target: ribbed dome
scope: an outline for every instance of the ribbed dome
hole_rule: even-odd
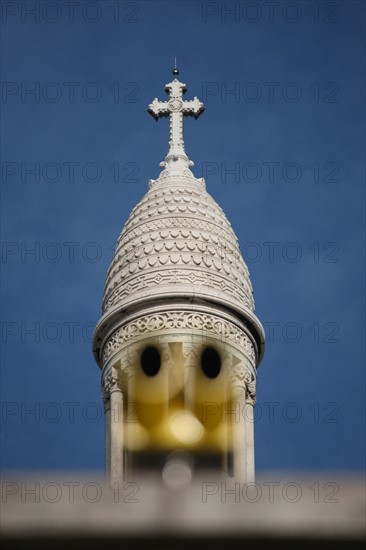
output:
[[[166,177],[153,183],[152,187],[133,210],[119,238],[115,254],[109,269],[104,292],[103,313],[118,309],[126,310],[141,301],[158,300],[162,298],[182,296],[197,301],[213,302],[232,308],[245,316],[254,311],[253,293],[248,270],[242,258],[236,236],[223,211],[204,188],[204,182],[188,175]]]
[[[206,333],[217,318],[219,325],[222,319],[230,320],[227,329],[233,339],[245,333],[254,342],[259,363],[264,351],[264,330],[254,313],[253,293],[248,270],[241,255],[237,239],[223,211],[206,191],[204,179],[196,179],[190,169],[194,165],[185,152],[183,136],[183,116],[199,117],[205,107],[195,96],[193,100],[185,101],[186,85],[175,79],[164,87],[169,96],[169,101],[163,102],[155,98],[147,110],[155,118],[169,116],[169,150],[160,165],[163,169],[158,178],[149,182],[149,190],[132,212],[119,238],[117,247],[107,275],[103,301],[103,315],[95,330],[93,341],[93,349],[98,364],[103,365],[103,349],[110,342],[118,347],[117,330],[135,319],[139,319],[141,331],[145,327],[150,330],[149,315],[172,309],[178,317],[181,310],[188,310],[197,315],[194,329],[204,317]],[[239,333],[233,328],[236,323]],[[227,332],[221,336],[227,338]]]

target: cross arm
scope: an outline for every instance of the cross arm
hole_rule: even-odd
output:
[[[161,117],[165,117],[169,116],[170,112],[168,104],[168,102],[161,102],[156,97],[148,107],[148,112],[157,120]]]
[[[194,99],[189,101],[184,101],[183,108],[183,113],[186,115],[191,115],[195,117],[196,118],[204,111],[204,107],[203,102],[199,101],[197,97],[194,97]]]

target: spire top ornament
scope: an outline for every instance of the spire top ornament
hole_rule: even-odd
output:
[[[179,74],[179,68],[178,70],[177,65],[176,56],[174,59],[174,68],[172,72],[173,76],[178,76]]]
[[[165,90],[169,97],[169,101],[161,101],[155,98],[148,108],[148,112],[157,120],[162,117],[170,117],[169,150],[164,161],[159,164],[164,169],[161,175],[186,175],[193,176],[189,168],[195,165],[188,157],[185,151],[183,132],[183,116],[193,116],[197,119],[204,110],[204,104],[196,97],[192,100],[187,101],[182,98],[187,90],[186,84],[182,83],[178,79],[174,78],[174,80],[165,86]],[[173,71],[173,75],[176,76],[180,73],[176,65],[176,57]]]

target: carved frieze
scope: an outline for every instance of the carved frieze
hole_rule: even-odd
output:
[[[107,361],[111,354],[124,344],[141,336],[159,331],[173,329],[199,330],[208,334],[219,336],[224,340],[227,340],[242,347],[246,354],[255,362],[255,351],[252,343],[248,336],[234,324],[213,315],[183,311],[174,311],[176,312],[156,313],[144,316],[121,327],[110,337],[104,346],[103,351],[103,362]]]

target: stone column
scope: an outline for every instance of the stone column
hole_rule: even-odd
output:
[[[119,386],[118,381],[118,372],[113,366],[111,372],[106,379],[105,388],[109,395],[109,406],[106,410],[106,446],[107,444],[106,458],[107,476],[110,483],[117,481],[121,482],[123,479],[123,453],[124,449],[123,444],[123,395],[122,390]]]
[[[245,367],[241,362],[233,367],[231,372],[232,384],[232,402],[234,414],[233,415],[232,443],[233,457],[233,476],[235,480],[240,483],[247,483],[247,453],[246,449],[247,441],[246,430],[247,424],[245,420],[246,389],[244,380],[245,372]]]
[[[164,416],[168,415],[169,409],[169,401],[170,397],[169,392],[169,378],[173,363],[172,360],[172,356],[169,344],[163,343],[160,344],[161,352],[161,357],[163,380],[163,393],[162,397],[163,399],[162,406]]]
[[[246,398],[246,410],[245,414],[246,426],[246,436],[247,458],[247,483],[253,483],[255,480],[255,466],[254,443],[254,408],[256,396],[256,382],[251,375],[247,375],[246,381],[247,385]]]
[[[102,387],[102,396],[104,405],[105,419],[105,474],[107,478],[109,478],[110,466],[110,395],[103,385]]]
[[[123,363],[122,369],[123,377],[123,386],[126,392],[126,408],[127,412],[126,425],[126,439],[125,444],[126,450],[125,454],[124,477],[127,478],[133,473],[133,466],[132,453],[135,446],[134,443],[134,427],[138,421],[138,407],[136,401],[136,370],[139,358],[139,354],[134,351],[130,351]]]
[[[184,405],[186,410],[192,411],[194,402],[195,383],[196,375],[196,370],[199,366],[198,363],[198,357],[197,352],[194,347],[193,343],[189,342],[183,342],[183,353],[184,363],[183,367],[184,371]]]
[[[233,359],[232,354],[225,354],[223,359],[222,368],[224,370],[226,377],[226,385],[225,383],[226,391],[226,401],[224,405],[226,414],[227,412],[228,404],[230,401],[231,395],[230,380],[231,370]],[[227,413],[225,418],[225,424],[226,428],[225,433],[225,449],[223,459],[223,469],[225,473],[229,475],[229,453],[232,449],[231,450],[232,443],[230,439],[230,431],[228,427],[227,420]],[[224,413],[222,410],[222,417]],[[220,419],[223,421],[223,418]]]

